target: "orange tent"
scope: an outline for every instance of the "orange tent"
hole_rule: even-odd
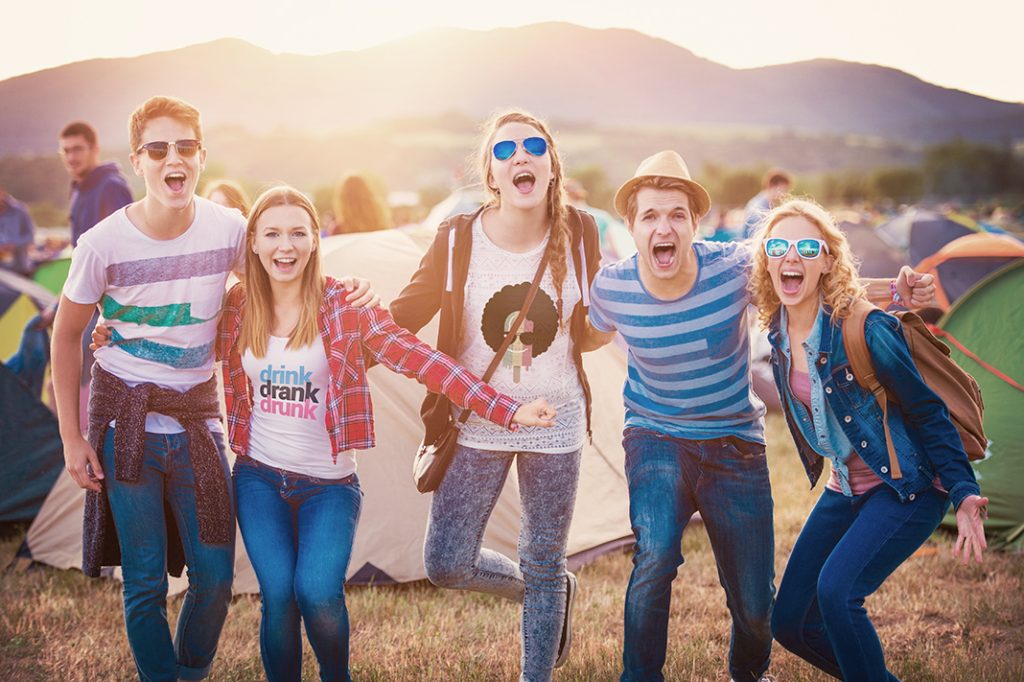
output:
[[[1011,236],[988,233],[978,233],[960,237],[948,243],[935,253],[921,260],[914,268],[917,272],[932,274],[936,280],[936,298],[942,311],[948,310],[951,304],[985,276],[1015,260],[1024,257],[1024,243]]]

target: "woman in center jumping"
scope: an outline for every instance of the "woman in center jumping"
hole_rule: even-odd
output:
[[[518,336],[490,380],[491,385],[523,402],[544,395],[558,413],[551,429],[522,428],[512,434],[472,416],[462,429],[452,464],[433,498],[424,551],[427,576],[437,586],[491,593],[522,603],[522,681],[549,681],[553,668],[564,662],[571,642],[571,618],[577,578],[566,570],[566,548],[577,488],[581,451],[589,432],[590,390],[583,371],[580,344],[586,332],[588,292],[601,257],[595,220],[568,205],[564,196],[562,162],[546,125],[531,114],[513,110],[493,117],[486,126],[479,154],[479,171],[488,196],[480,210],[444,221],[415,275],[390,308],[397,324],[416,332],[441,311],[437,347],[477,374],[485,371],[522,304],[546,251],[550,262]],[[517,468],[522,510],[518,564],[500,553],[481,547],[485,528],[513,462]],[[432,442],[460,412],[445,399],[431,393],[422,407],[427,441]]]

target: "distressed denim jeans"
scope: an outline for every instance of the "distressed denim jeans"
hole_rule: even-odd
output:
[[[626,593],[622,682],[664,680],[672,582],[684,560],[681,548],[682,533],[694,512],[699,512],[708,534],[733,623],[728,668],[733,679],[742,682],[757,680],[768,669],[771,647],[770,617],[774,593],[774,558],[773,505],[764,445],[729,437],[698,441],[685,440],[642,428],[628,428],[624,434],[625,466],[629,490],[631,524],[636,538],[633,570]]]
[[[561,454],[488,451],[457,445],[453,460],[439,489],[434,493],[424,549],[424,558],[427,576],[434,584],[444,587],[485,592],[523,603],[522,622],[522,681],[543,682],[550,680],[559,644],[566,606],[566,582],[565,553],[577,489],[581,451]],[[522,510],[518,565],[501,553],[482,547],[484,531],[514,461],[517,468]]]

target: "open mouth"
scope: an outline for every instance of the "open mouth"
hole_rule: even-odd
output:
[[[519,192],[523,194],[529,194],[533,190],[536,181],[535,177],[532,173],[523,171],[515,175],[513,179],[513,183]]]
[[[185,185],[186,177],[184,173],[178,172],[173,172],[165,176],[165,182],[172,191],[176,193],[182,191]]]
[[[652,252],[653,262],[659,267],[666,268],[670,267],[674,264],[676,257],[676,244],[669,242],[660,242],[653,245]]]
[[[784,294],[793,295],[799,291],[804,279],[804,275],[796,271],[781,271],[780,278],[781,289]]]
[[[272,259],[276,268],[284,272],[291,272],[295,266],[297,259],[293,257],[281,257]]]

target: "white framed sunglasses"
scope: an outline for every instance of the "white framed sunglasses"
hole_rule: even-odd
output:
[[[764,249],[767,256],[772,259],[780,259],[786,256],[790,248],[795,246],[797,254],[804,259],[815,259],[819,257],[823,250],[826,254],[830,253],[827,243],[823,240],[814,238],[804,238],[792,241],[784,238],[774,237],[764,241]]]

